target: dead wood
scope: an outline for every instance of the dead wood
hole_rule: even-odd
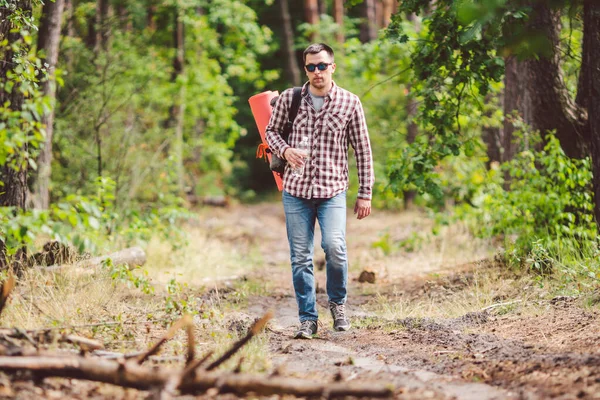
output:
[[[84,351],[92,351],[104,348],[104,345],[99,341],[87,338],[72,334],[68,335],[63,335],[60,341],[70,342],[68,343],[76,344]]]
[[[146,253],[141,247],[131,247],[108,255],[96,257],[80,261],[74,264],[55,265],[46,267],[42,266],[37,266],[40,270],[51,272],[60,272],[64,270],[74,270],[81,273],[94,273],[98,267],[102,266],[106,261],[110,259],[113,265],[126,265],[132,268],[136,266],[144,265],[146,261]]]
[[[59,377],[89,380],[142,390],[151,390],[155,388],[165,388],[180,380],[176,388],[183,394],[201,394],[212,388],[217,389],[219,393],[233,393],[239,395],[246,395],[252,393],[259,395],[288,394],[300,397],[322,396],[329,398],[348,396],[363,397],[390,397],[393,393],[393,389],[387,385],[371,383],[365,384],[343,382],[325,384],[293,378],[255,376],[247,374],[223,373],[200,371],[192,376],[181,378],[181,372],[170,369],[159,369],[138,365],[136,361],[121,362],[80,357],[0,357],[0,371],[9,372],[28,370],[40,377]]]
[[[141,355],[137,359],[137,363],[141,364],[150,356],[155,354],[159,350],[161,346],[173,337],[179,329],[193,325],[192,318],[188,315],[186,315],[180,319],[173,324],[162,338],[149,350]],[[189,341],[189,335],[188,338]]]
[[[269,311],[260,319],[253,324],[253,325],[248,331],[247,335],[234,344],[229,350],[218,359],[209,365],[206,369],[208,371],[213,370],[227,360],[249,341],[252,337],[259,333],[265,326],[268,321],[273,317],[273,313]]]

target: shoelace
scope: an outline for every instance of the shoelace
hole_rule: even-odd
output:
[[[342,304],[339,305],[335,303],[331,303],[330,307],[334,314],[336,320],[341,319],[345,319],[345,306]]]
[[[302,322],[301,325],[300,329],[302,330],[307,329],[311,330],[312,329],[312,325],[313,321],[307,320],[306,320]]]

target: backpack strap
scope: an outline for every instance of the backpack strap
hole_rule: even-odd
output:
[[[301,101],[301,95],[302,87],[294,87],[293,90],[292,104],[291,105],[288,114],[288,120],[284,129],[282,137],[287,143],[289,136],[292,130],[293,123],[297,115]]]
[[[301,98],[301,93],[302,87],[294,87],[293,92],[292,102],[288,116],[288,121],[292,123],[294,121],[299,109]]]

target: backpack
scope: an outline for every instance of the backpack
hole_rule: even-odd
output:
[[[287,143],[288,143],[289,136],[293,129],[293,123],[297,115],[301,100],[301,87],[294,87],[293,90],[292,104],[291,105],[288,114],[288,120],[286,123],[282,133],[281,134],[282,139]],[[280,157],[272,152],[270,166],[271,171],[275,172],[282,176],[283,176],[287,162],[287,161]],[[271,101],[271,105],[274,105],[278,97],[276,97]]]

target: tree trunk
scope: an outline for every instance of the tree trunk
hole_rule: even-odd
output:
[[[170,148],[176,164],[176,175],[178,192],[183,193],[184,187],[184,181],[183,176],[184,172],[183,163],[183,133],[184,111],[185,106],[184,97],[185,97],[184,86],[179,87],[179,92],[175,99],[174,104],[171,106],[169,119],[165,124],[167,128],[174,128],[175,136],[173,144]],[[178,78],[184,73],[184,28],[183,21],[180,14],[181,10],[177,5],[174,9],[173,45],[175,50],[175,54],[173,60],[173,70],[171,76],[171,81],[173,85],[178,85]]]
[[[502,131],[500,127],[492,127],[488,125],[483,125],[482,130],[482,139],[486,146],[486,151],[488,158],[487,166],[489,167],[491,163],[502,163]],[[485,101],[488,105],[486,106],[485,117],[489,119],[497,107],[497,104],[493,95],[487,95]],[[502,103],[502,99],[499,99],[498,103]]]
[[[12,45],[18,42],[21,38],[19,30],[15,29],[11,21],[12,14],[17,12],[22,15],[27,16],[31,15],[32,7],[30,0],[16,0],[14,11],[6,7],[0,11],[0,39],[7,39],[7,45],[0,53],[3,57],[0,60],[0,82],[7,82],[8,76],[13,73],[15,65],[13,61],[15,55]],[[0,166],[0,181],[3,185],[0,189],[0,207],[14,207],[18,209],[25,209],[27,197],[27,163],[23,163],[16,168],[10,165],[10,159],[5,164]],[[15,85],[10,92],[5,90],[0,90],[0,104],[8,104],[8,108],[13,111],[21,111],[24,100],[24,95],[19,89],[19,83],[15,81]],[[0,240],[0,271],[9,267],[4,242]],[[17,264],[24,259],[25,253],[23,248],[12,261]],[[29,147],[25,144],[21,149],[16,151],[27,152]],[[23,48],[26,44],[16,45]]]
[[[117,13],[121,30],[128,32],[131,32],[133,28],[131,17],[130,17],[125,3],[118,3],[117,6]]]
[[[327,8],[326,1],[324,0],[319,0],[317,1],[318,5],[318,14],[321,15],[326,15],[327,13]]]
[[[98,0],[96,10],[96,27],[95,34],[96,32],[95,45],[94,49],[97,56],[101,50],[105,52],[107,51],[110,34],[110,25],[108,20],[110,8],[110,4],[109,0]]]
[[[56,94],[56,86],[54,76],[59,50],[60,35],[62,16],[64,8],[64,0],[55,0],[55,2],[48,1],[44,4],[41,17],[38,38],[38,51],[43,51],[44,55],[43,60],[47,65],[49,75],[48,80],[42,83],[42,91],[43,95],[48,97],[52,105],[51,110],[42,117],[42,123],[45,127],[46,132],[44,145],[41,149],[37,162],[38,168],[37,176],[33,185],[33,203],[36,208],[47,209],[49,205],[49,191],[51,171],[53,127],[54,115],[54,105]]]
[[[533,31],[541,34],[549,40],[550,44],[547,54],[538,54],[537,59],[533,58],[525,61],[527,86],[531,93],[532,122],[533,128],[541,131],[543,135],[548,131],[555,130],[562,148],[569,157],[580,158],[589,155],[589,127],[586,110],[576,105],[569,95],[562,76],[558,54],[560,20],[559,13],[552,10],[546,2],[538,2],[533,5],[528,25]]]
[[[364,0],[361,6],[362,21],[360,27],[360,41],[363,43],[367,43],[376,39],[377,37],[377,32],[376,27],[377,25],[375,11],[375,0]]]
[[[595,0],[586,0],[584,3],[584,51],[583,60],[587,60],[589,64],[588,76],[590,80],[582,87],[587,87],[587,96],[589,121],[590,128],[591,149],[593,168],[593,185],[595,206],[594,211],[597,227],[600,222],[600,4]]]
[[[505,58],[505,68],[503,106],[504,121],[503,125],[501,142],[502,146],[502,162],[508,161],[514,158],[519,146],[525,150],[529,147],[528,143],[516,143],[514,136],[515,129],[511,116],[516,113],[521,117],[526,124],[533,126],[531,98],[530,90],[527,86],[526,72],[527,72],[525,63],[517,60],[516,56],[510,56]]]
[[[304,0],[304,6],[305,16],[306,22],[312,25],[316,25],[319,21],[318,6],[317,0]],[[311,42],[314,42],[316,36],[313,32],[309,38]]]
[[[287,80],[295,86],[299,86],[301,83],[301,77],[300,70],[297,63],[294,48],[294,40],[293,31],[289,8],[288,0],[278,0],[279,5],[283,31],[282,44],[282,49],[285,54],[285,75]]]
[[[411,86],[410,83],[407,87],[407,92],[408,92],[406,109],[407,113],[407,119],[409,122],[407,129],[407,143],[411,144],[414,143],[418,133],[418,126],[415,120],[416,115],[418,110],[417,103],[413,96],[410,94],[411,90]],[[416,191],[412,190],[404,191],[403,196],[404,208],[407,209],[411,208],[414,202],[416,195]]]
[[[334,7],[333,14],[334,22],[340,27],[336,34],[336,38],[337,42],[341,44],[345,41],[344,30],[344,0],[334,0]]]
[[[155,18],[157,9],[157,5],[153,2],[148,6],[147,13],[147,28],[151,31],[156,31],[157,27]]]
[[[391,22],[391,18],[394,11],[395,5],[397,8],[397,1],[395,0],[382,0],[382,26],[383,28],[387,28]]]

